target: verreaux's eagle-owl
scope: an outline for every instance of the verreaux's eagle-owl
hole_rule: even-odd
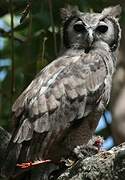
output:
[[[105,9],[100,13],[85,13],[78,11],[69,11],[63,8],[62,12],[64,21],[64,29],[63,33],[64,41],[64,50],[63,54],[43,69],[40,72],[26,89],[19,97],[14,104],[12,108],[15,126],[11,140],[7,149],[5,164],[3,166],[2,173],[7,175],[14,174],[15,168],[17,163],[32,161],[43,159],[59,160],[63,157],[66,158],[73,149],[78,145],[86,144],[92,136],[92,135],[103,112],[110,98],[110,93],[112,80],[112,76],[114,72],[116,63],[116,52],[118,48],[120,39],[120,29],[118,21],[116,17],[120,14],[120,6]]]

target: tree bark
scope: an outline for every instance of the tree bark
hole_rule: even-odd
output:
[[[86,159],[81,159],[71,168],[66,170],[58,179],[59,180],[124,180],[125,178],[125,143],[124,143],[120,145],[120,146],[112,148],[112,149],[108,151],[104,151],[97,153],[97,154],[90,157],[84,158]]]
[[[97,148],[95,152],[93,147],[92,150],[91,148],[86,149],[86,152],[84,149],[84,153],[82,152],[80,148],[80,152],[79,152],[81,155],[76,163],[69,168],[68,168],[56,179],[59,180],[124,180],[125,178],[125,143],[124,143],[120,145],[116,147],[115,147],[108,151],[99,151],[98,153]],[[3,159],[6,148],[10,140],[11,136],[11,135],[2,128],[0,126],[0,162],[1,166],[4,160],[5,159]],[[41,173],[40,168],[38,172]],[[41,177],[43,176],[39,174],[39,177]],[[91,152],[90,153],[90,149],[93,151]],[[39,180],[41,179],[42,180],[43,179],[39,178]]]

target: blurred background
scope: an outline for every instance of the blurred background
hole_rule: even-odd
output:
[[[122,36],[120,50],[119,59],[116,72],[114,76],[113,84],[113,88],[111,97],[111,101],[100,121],[98,126],[96,130],[96,134],[103,136],[105,140],[104,144],[104,148],[108,149],[115,145],[125,141],[125,0],[62,0],[34,0],[0,0],[0,126],[4,127],[10,133],[12,129],[12,119],[11,108],[14,101],[27,86],[39,71],[50,62],[57,57],[60,50],[62,46],[62,28],[60,14],[60,8],[64,7],[68,4],[73,5],[77,5],[81,11],[93,11],[100,12],[104,7],[111,6],[119,4],[122,6],[122,13],[120,21],[121,26],[122,30]]]

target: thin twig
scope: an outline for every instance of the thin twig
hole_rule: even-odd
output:
[[[47,39],[47,37],[44,37],[42,47],[42,63],[44,61],[45,51],[45,43]]]
[[[4,29],[0,28],[0,37],[11,38],[13,37],[11,37],[12,35],[11,31],[5,31]],[[19,41],[17,42],[23,43],[27,40],[26,39],[24,36],[20,35],[18,35],[14,34],[13,36],[14,40]]]
[[[29,6],[29,23],[28,36],[29,40],[31,40],[32,36],[32,0],[29,0],[28,4]]]
[[[28,4],[30,5],[29,18],[29,25],[27,35],[27,45],[26,43],[27,51],[27,63],[25,69],[26,67],[25,73],[26,71],[26,75],[25,79],[26,85],[29,84],[29,81],[30,83],[33,77],[36,73],[37,65],[35,64],[37,64],[33,56],[34,56],[32,49],[33,41],[32,43],[33,39],[33,35],[32,26],[33,22],[32,20],[33,16],[32,13],[33,5],[32,7],[33,2],[32,0],[28,0]],[[28,65],[29,63],[29,67]]]
[[[11,70],[11,105],[13,102],[13,98],[15,90],[15,66],[14,51],[14,22],[13,7],[13,2],[12,1],[14,0],[9,0],[10,5],[10,9],[11,23],[11,38],[10,36],[11,40],[11,59],[12,63]]]
[[[31,4],[30,0],[26,7],[22,13],[21,19],[20,20],[20,24],[24,22],[25,21],[27,16],[30,12]]]
[[[49,9],[50,13],[50,18],[52,29],[53,34],[54,46],[55,55],[57,56],[57,49],[56,36],[55,29],[53,16],[52,9],[52,1],[50,0],[48,0]]]

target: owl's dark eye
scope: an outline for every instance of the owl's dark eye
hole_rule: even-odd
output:
[[[101,33],[103,33],[107,32],[108,28],[109,27],[105,25],[101,25],[97,27],[96,30]]]
[[[83,24],[75,24],[74,26],[74,30],[77,32],[82,32],[86,30]]]

